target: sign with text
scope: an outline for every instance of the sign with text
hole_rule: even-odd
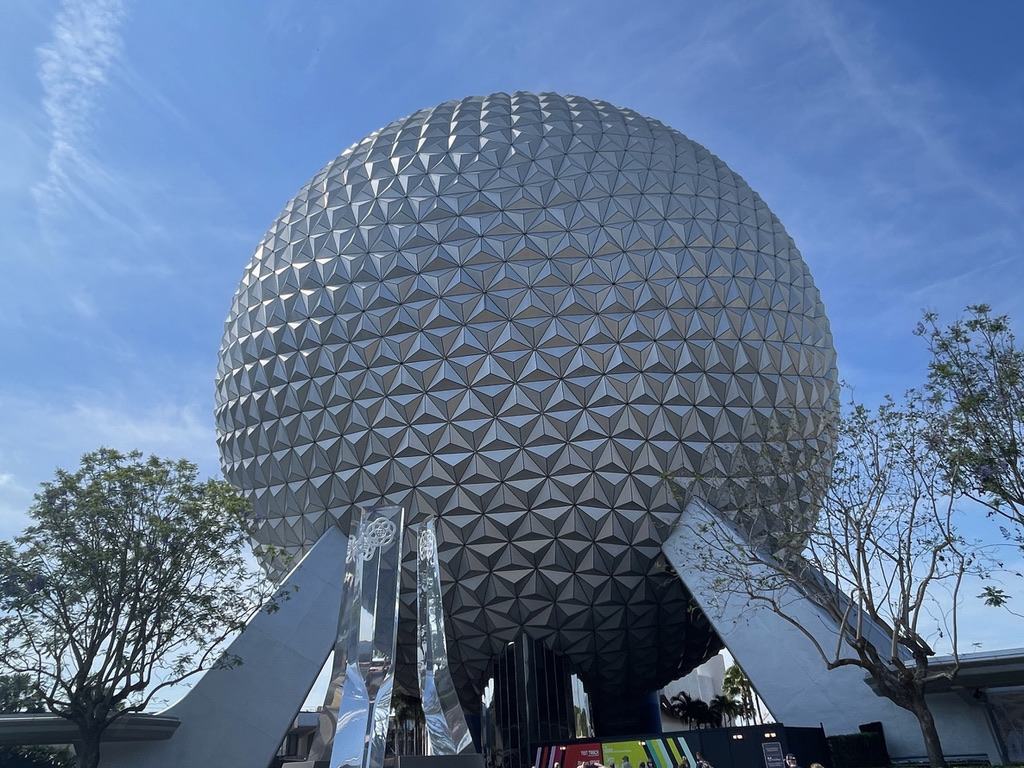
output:
[[[765,768],[785,768],[784,755],[781,743],[777,742],[765,742],[761,744],[764,756]]]

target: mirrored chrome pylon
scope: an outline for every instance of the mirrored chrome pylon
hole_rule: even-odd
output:
[[[454,755],[471,749],[471,737],[449,669],[435,527],[433,520],[428,520],[420,526],[418,539],[417,580],[417,629],[418,633],[417,664],[422,706],[428,734],[429,755]]]
[[[396,650],[400,570],[405,509],[399,505],[362,509],[349,538],[332,674],[309,759],[320,762],[329,751],[331,767],[382,768],[389,720]]]

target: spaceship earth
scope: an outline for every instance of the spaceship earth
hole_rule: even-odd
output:
[[[297,193],[260,242],[230,306],[217,372],[216,416],[223,467],[229,480],[249,494],[259,520],[257,541],[300,556],[338,519],[346,527],[356,506],[405,504],[411,524],[436,517],[451,667],[464,704],[479,694],[494,655],[522,631],[567,658],[595,696],[653,691],[716,653],[721,643],[682,582],[666,568],[659,549],[679,510],[662,477],[669,472],[719,480],[692,487],[726,514],[744,514],[743,494],[760,481],[755,458],[793,446],[821,460],[800,473],[825,473],[837,396],[835,353],[819,293],[791,238],[758,195],[717,157],[672,128],[630,110],[573,95],[515,93],[449,101],[390,124],[343,151]],[[398,674],[415,661],[412,544],[406,541]],[[767,434],[781,421],[794,426],[783,438]]]

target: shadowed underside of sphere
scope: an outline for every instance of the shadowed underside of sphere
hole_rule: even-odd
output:
[[[735,510],[761,454],[769,425],[795,417],[801,431],[790,438],[813,455],[830,455],[823,427],[835,409],[835,357],[819,294],[789,236],[758,196],[717,158],[678,132],[628,110],[581,98],[520,93],[452,101],[391,124],[343,152],[293,198],[255,251],[230,309],[218,368],[216,417],[225,475],[249,494],[261,518],[258,541],[301,554],[337,519],[348,522],[355,505],[405,504],[412,524],[436,514],[453,672],[465,702],[478,692],[491,658],[522,629],[566,656],[595,692],[654,690],[718,650],[717,639],[681,583],[660,564],[660,546],[677,510],[661,479],[665,472],[725,473],[711,503]],[[406,567],[400,643],[402,665],[414,661],[412,571]]]

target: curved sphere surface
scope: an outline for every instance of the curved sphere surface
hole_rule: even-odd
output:
[[[660,546],[677,510],[661,476],[680,471],[725,478],[705,493],[720,510],[738,509],[764,449],[768,424],[799,417],[798,447],[828,457],[824,426],[836,400],[835,354],[818,292],[793,242],[761,199],[720,160],[676,131],[629,110],[577,97],[522,93],[452,101],[391,124],[344,151],[297,194],[258,246],[231,305],[218,366],[216,417],[226,477],[249,493],[261,520],[258,541],[301,553],[357,505],[404,504],[412,523],[437,514],[452,669],[465,701],[479,689],[491,658],[522,629],[568,658],[592,691],[637,693],[661,686],[717,650],[717,640],[681,583],[659,562]],[[402,611],[403,663],[413,659],[411,592]]]

